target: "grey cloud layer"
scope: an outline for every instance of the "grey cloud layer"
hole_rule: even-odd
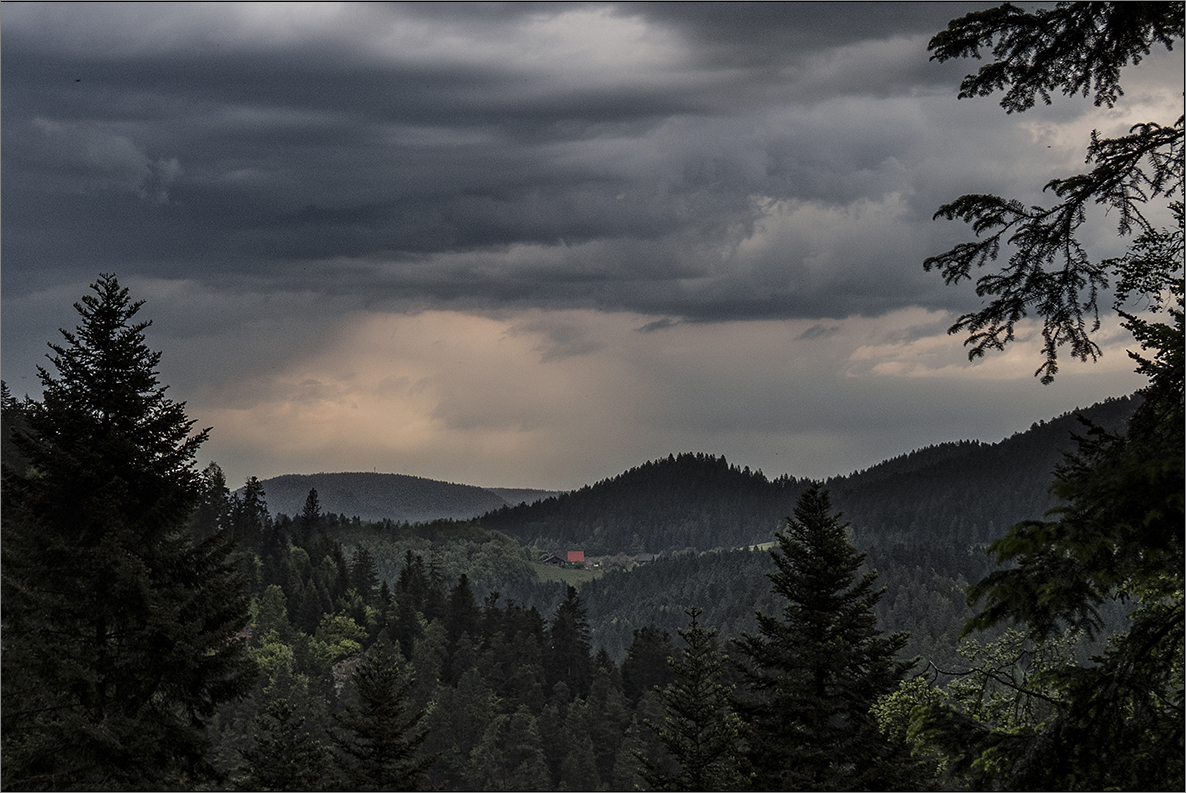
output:
[[[24,323],[45,295],[69,283],[75,294],[101,270],[147,281],[185,281],[201,299],[217,294],[220,332],[321,301],[334,310],[533,307],[626,310],[657,318],[639,329],[657,330],[679,322],[766,318],[873,316],[908,305],[965,311],[977,298],[921,272],[920,260],[956,241],[964,229],[930,220],[936,206],[968,189],[1014,191],[1016,182],[1040,184],[1066,167],[991,101],[957,103],[954,87],[970,65],[928,63],[927,38],[973,6],[958,4],[659,4],[628,5],[391,6],[101,5],[6,5],[2,37],[4,329],[6,352],[43,332]],[[549,355],[572,354],[588,345],[554,330]],[[1075,118],[1075,103],[1059,103],[1060,118]]]
[[[657,6],[523,8],[353,7],[319,24],[237,18],[228,7],[8,7],[3,32],[5,288],[18,294],[97,270],[217,283],[231,275],[256,279],[258,287],[355,292],[361,301],[593,306],[703,319],[888,310],[909,300],[933,303],[954,298],[910,273],[904,289],[863,289],[870,267],[914,271],[936,232],[915,233],[906,246],[837,262],[854,273],[820,284],[849,290],[842,299],[797,277],[811,246],[790,246],[755,263],[738,256],[736,247],[764,221],[762,199],[809,201],[841,207],[902,192],[909,211],[899,222],[926,229],[942,184],[920,184],[906,172],[927,157],[926,96],[948,105],[953,70],[926,64],[925,40],[960,8],[926,6]],[[551,23],[562,27],[566,14],[595,13],[625,57],[625,66],[565,57],[557,44],[531,55]],[[630,24],[635,40],[613,27]]]
[[[963,225],[931,220],[936,207],[964,192],[998,192],[1036,203],[1043,183],[1079,168],[1091,126],[1129,123],[1074,100],[1009,117],[992,100],[956,101],[958,81],[975,63],[930,64],[925,42],[971,4],[6,4],[1,52],[4,377],[15,394],[37,393],[35,369],[56,329],[78,321],[70,307],[100,271],[114,271],[147,305],[164,380],[215,433],[208,451],[240,476],[374,467],[484,484],[571,487],[677,449],[703,449],[778,473],[824,475],[953,437],[993,438],[1073,406],[1134,388],[1123,378],[1069,374],[1049,389],[1030,381],[1031,364],[995,361],[972,372],[943,327],[978,301],[971,288],[948,288],[920,262],[966,237]],[[1126,73],[1126,108],[1176,106],[1181,89],[1180,52]]]

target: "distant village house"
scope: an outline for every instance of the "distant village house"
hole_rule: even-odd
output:
[[[542,561],[546,564],[558,567],[567,567],[578,563],[585,564],[585,558],[584,551],[567,551],[565,556],[561,556],[559,552],[552,554]]]

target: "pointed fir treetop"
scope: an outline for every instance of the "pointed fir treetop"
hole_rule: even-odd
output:
[[[770,551],[779,570],[769,575],[775,592],[787,600],[780,616],[758,613],[759,635],[744,634],[734,644],[745,661],[739,665],[746,688],[736,703],[748,745],[746,756],[757,785],[764,789],[884,789],[908,783],[894,780],[904,766],[900,754],[881,737],[869,710],[879,696],[892,692],[913,662],[895,659],[909,637],[902,632],[883,637],[872,609],[884,590],[873,590],[876,572],[859,573],[865,558],[846,538],[847,525],[831,512],[830,498],[816,482],[801,495],[785,532],[778,533],[778,547]]]
[[[301,520],[302,528],[314,528],[319,526],[321,521],[322,516],[318,493],[315,488],[311,488],[308,494],[302,511]]]
[[[83,319],[74,332],[60,330],[66,344],[50,344],[53,355],[46,355],[59,373],[56,377],[43,367],[37,369],[45,393],[41,410],[35,411],[35,429],[41,429],[47,416],[69,412],[78,421],[93,424],[89,435],[118,433],[136,446],[136,452],[173,469],[188,467],[209,429],[187,438],[196,421],[186,419],[184,405],[165,398],[166,387],[159,383],[157,370],[162,354],[149,349],[144,333],[151,321],[133,321],[144,301],[131,301],[128,289],[120,286],[114,274],[103,274],[91,287],[96,294],[84,296],[74,307]]]
[[[426,713],[409,708],[409,693],[414,682],[402,672],[396,652],[384,642],[375,644],[364,656],[352,677],[358,704],[349,706],[334,718],[340,729],[330,733],[339,750],[338,761],[350,783],[358,789],[386,789],[409,790],[418,787],[428,769],[436,760],[436,756],[423,756],[420,750],[427,736],[426,730],[419,726]]]
[[[193,457],[208,432],[193,434],[183,404],[168,399],[155,371],[161,356],[147,347],[144,332],[149,323],[134,320],[140,307],[112,275],[103,275],[75,307],[82,319],[75,332],[62,331],[64,344],[50,344],[56,375],[40,367],[43,401],[28,403],[28,427],[15,440],[31,465],[24,474],[5,475],[3,549],[4,650],[3,654],[4,788],[167,789],[206,780],[214,773],[206,759],[205,723],[217,705],[249,691],[256,673],[238,635],[250,620],[243,579],[231,559],[231,539],[218,531],[196,545],[187,528],[204,481],[193,466]]]
[[[871,608],[880,598],[880,593],[873,590],[876,573],[867,573],[856,580],[866,555],[856,550],[847,537],[850,524],[841,522],[842,513],[833,514],[829,494],[819,483],[813,483],[800,497],[788,522],[786,530],[777,534],[778,546],[770,552],[779,571],[769,574],[777,592],[788,600],[787,608],[796,610],[802,617],[810,620],[835,614],[843,607]]]
[[[661,763],[645,757],[639,758],[643,764],[642,775],[651,786],[658,790],[737,790],[750,788],[750,781],[739,767],[741,722],[732,708],[732,689],[722,683],[722,667],[727,659],[718,649],[715,630],[705,629],[698,621],[702,609],[694,608],[685,611],[690,621],[688,627],[676,629],[685,646],[668,660],[675,681],[661,692],[667,714],[662,723],[643,721],[666,748],[679,769],[675,774],[664,770]]]
[[[60,330],[65,343],[49,345],[53,353],[47,355],[57,373],[38,367],[43,387],[42,401],[28,403],[27,430],[13,439],[30,465],[30,475],[12,483],[19,502],[63,533],[88,535],[93,542],[115,526],[124,526],[145,541],[183,525],[201,491],[201,477],[194,467],[194,457],[210,430],[190,434],[195,422],[186,416],[184,403],[169,399],[156,371],[162,354],[148,348],[144,333],[150,322],[134,320],[143,302],[132,300],[113,274],[103,274],[91,287],[94,292],[74,305],[82,320],[74,332]],[[68,487],[71,499],[60,498],[62,487]]]

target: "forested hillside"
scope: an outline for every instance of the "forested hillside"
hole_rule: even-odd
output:
[[[365,546],[384,579],[395,580],[408,551],[423,554],[451,581],[464,572],[478,599],[492,592],[549,614],[564,600],[563,584],[539,582],[530,564],[541,551],[580,547],[589,555],[662,551],[657,562],[627,571],[613,570],[580,589],[587,608],[591,642],[620,662],[636,630],[652,624],[671,633],[684,624],[686,608],[702,607],[701,623],[729,637],[754,628],[754,611],[774,605],[765,577],[773,569],[768,552],[732,546],[770,543],[806,484],[786,477],[771,482],[762,475],[708,455],[680,454],[645,464],[603,482],[529,506],[502,509],[483,517],[480,524],[443,520],[415,525],[351,520],[328,513],[326,530],[350,551]],[[852,538],[888,590],[876,610],[883,625],[912,632],[908,649],[943,667],[956,663],[959,630],[972,613],[965,603],[965,588],[994,569],[985,546],[1008,525],[1049,508],[1052,470],[1083,426],[1073,413],[1037,423],[1000,443],[954,442],[923,449],[826,483],[852,531]],[[1134,398],[1120,398],[1092,406],[1080,413],[1105,427],[1120,428],[1136,406]],[[513,516],[527,515],[529,527],[554,526],[561,536],[527,534],[519,538],[536,544],[525,549],[492,527],[511,528]],[[281,515],[279,525],[294,533],[298,522]],[[591,531],[594,540],[584,544],[580,531]],[[673,549],[671,538],[684,541]]]
[[[479,522],[527,544],[582,547],[591,555],[612,554],[624,551],[653,553],[688,548],[728,547],[768,540],[805,484],[786,476],[771,482],[761,472],[730,465],[724,457],[685,453],[643,464],[613,478],[530,505],[505,507],[483,515]]]
[[[888,695],[920,696],[914,688],[893,692],[914,654],[931,677],[967,666],[958,644],[969,585],[998,575],[984,550],[995,523],[1045,505],[1051,466],[1070,441],[1073,416],[1045,422],[998,444],[945,443],[830,482],[853,524],[837,518],[826,488],[786,477],[776,480],[708,455],[672,455],[574,493],[488,514],[483,521],[373,521],[323,510],[316,488],[309,488],[297,515],[273,514],[265,485],[254,478],[233,494],[217,465],[171,473],[147,466],[141,476],[178,505],[164,533],[131,501],[120,552],[84,545],[110,536],[89,529],[111,500],[108,486],[151,458],[129,447],[118,427],[145,427],[142,421],[118,422],[100,447],[49,431],[56,421],[90,422],[92,393],[71,380],[73,406],[4,400],[5,453],[5,511],[5,622],[5,711],[5,787],[51,787],[59,746],[103,762],[62,772],[85,784],[192,786],[193,780],[246,789],[306,789],[387,784],[503,789],[575,789],[663,787],[693,765],[669,718],[695,718],[696,690],[709,686],[728,786],[750,786],[757,773],[778,788],[756,732],[743,739],[741,728],[774,717],[762,700],[726,692],[754,690],[768,670],[810,663],[822,674],[866,692],[850,718],[877,748],[876,784],[913,787],[932,777],[927,763],[908,759],[905,740],[882,737],[869,709]],[[77,696],[94,697],[94,680],[117,680],[131,688],[102,700],[120,711],[121,740],[154,752],[165,746],[140,725],[137,669],[164,676],[163,659],[186,660],[185,648],[209,635],[208,672],[177,670],[168,675],[208,675],[206,694],[178,694],[179,707],[205,710],[206,720],[175,727],[190,759],[156,769],[127,764],[103,747],[104,730],[82,743],[69,737],[94,717],[71,693],[31,684],[36,675],[77,678]],[[539,581],[538,555],[548,542],[576,544],[589,537],[588,552],[666,550],[649,564],[609,572],[580,588]],[[815,655],[777,650],[785,630],[812,641],[844,631],[881,671],[873,689],[833,660],[828,639]],[[111,598],[97,614],[87,604],[108,586],[106,569],[115,569],[139,591],[185,617],[174,624],[134,598]],[[43,520],[79,536],[66,579],[83,594],[64,598],[56,588],[65,562],[44,544]],[[95,456],[109,471],[92,485],[85,511],[63,494],[79,492],[74,460]],[[400,736],[402,761],[355,761],[377,734]],[[86,668],[58,667],[57,636],[63,624],[77,635]],[[92,640],[110,618],[145,636],[126,648]],[[1137,402],[1118,399],[1085,412],[1121,430]],[[175,438],[189,430],[182,413],[156,389],[148,404],[169,417]],[[526,514],[536,546],[526,547],[497,529]],[[803,620],[785,603],[825,596],[835,603]],[[158,565],[160,582],[180,573],[184,585],[154,589],[140,558]],[[1115,627],[1117,610],[1102,601],[1095,612],[1104,636]],[[126,293],[104,281],[104,297],[127,314]],[[776,543],[774,551],[729,547],[739,541]],[[111,670],[105,658],[117,650],[125,660]],[[826,763],[811,772],[815,780],[834,773]],[[202,437],[181,446],[188,460]],[[819,619],[836,624],[819,632],[809,625]],[[170,656],[147,651],[160,643]]]
[[[493,491],[478,487],[452,483],[401,474],[356,472],[350,473],[289,474],[263,480],[271,513],[300,514],[310,489],[317,489],[323,510],[328,512],[379,521],[388,519],[398,522],[423,522],[442,518],[467,519],[506,505],[508,501]]]
[[[1016,250],[1001,270],[979,276],[980,311],[958,318],[975,356],[1013,342],[1015,322],[1033,310],[1043,325],[1043,380],[1056,377],[1060,347],[1085,360],[1097,355],[1090,315],[1101,289],[1114,286],[1114,310],[1134,339],[1141,392],[1037,425],[999,443],[943,443],[825,483],[768,477],[706,454],[676,454],[538,504],[493,508],[479,520],[365,520],[343,506],[390,503],[410,481],[376,477],[357,490],[333,478],[284,481],[285,512],[256,477],[232,493],[218,464],[194,465],[207,434],[168,393],[137,302],[112,274],[100,274],[38,374],[42,397],[18,402],[2,388],[0,790],[85,790],[1182,790],[1186,779],[1184,483],[1186,479],[1184,118],[1172,125],[1140,124],[1119,140],[1091,135],[1087,172],[1047,184],[1060,203],[1049,211],[985,194],[963,196],[938,214],[971,222],[978,239],[926,261],[955,283],[997,258],[1002,238]],[[1059,89],[1110,106],[1120,96],[1119,69],[1183,38],[1183,3],[1063,3],[1028,11],[1010,4],[965,15],[930,41],[936,60],[992,54],[961,86],[962,97],[1006,90],[1005,108],[1022,112]],[[1119,211],[1121,235],[1138,234],[1124,257],[1092,263],[1076,236],[1092,200]],[[458,508],[476,489],[445,485],[433,510]],[[1175,228],[1155,228],[1139,204],[1164,199]],[[587,555],[540,560],[564,548]]]
[[[621,662],[636,630],[652,625],[672,633],[685,623],[685,608],[702,607],[701,623],[729,637],[754,627],[754,610],[774,605],[765,576],[773,569],[768,552],[744,548],[771,541],[807,483],[786,476],[770,482],[763,473],[729,464],[723,457],[683,453],[644,464],[601,482],[530,505],[504,506],[483,516],[479,522],[358,518],[364,498],[389,505],[402,496],[437,517],[425,495],[437,494],[438,510],[487,499],[482,489],[399,475],[337,474],[280,477],[262,482],[266,508],[281,535],[298,537],[310,489],[318,491],[318,524],[350,555],[365,547],[379,580],[396,581],[409,551],[420,555],[448,582],[465,573],[478,600],[493,592],[546,614],[555,610],[565,597],[563,584],[540,582],[532,565],[542,551],[581,547],[588,556],[658,552],[660,560],[628,571],[612,571],[582,587],[592,644]],[[964,589],[994,569],[984,547],[1012,524],[1049,508],[1052,471],[1083,426],[1074,414],[1064,414],[996,443],[952,442],[921,449],[826,483],[836,506],[851,524],[852,538],[888,590],[876,611],[884,626],[912,631],[909,649],[942,666],[957,662],[958,633],[971,612],[965,602]],[[1127,396],[1091,406],[1080,414],[1105,428],[1120,429],[1138,402]],[[328,592],[305,605],[316,589],[287,591],[291,614],[330,609]],[[6,422],[20,421],[19,411],[8,410]],[[279,484],[283,510],[271,490]]]
[[[1078,415],[1108,430],[1122,430],[1140,401],[1136,397],[1119,397],[1031,425],[1029,429],[994,444],[964,441],[940,444],[897,457],[857,473],[827,480],[834,502],[853,523],[858,538],[880,544],[902,536],[932,534],[937,539],[977,543],[992,541],[1017,521],[1043,513],[1055,503],[1050,491],[1056,467],[1074,446],[1073,437],[1087,432]]]
[[[616,659],[623,658],[635,630],[650,624],[672,632],[685,623],[684,609],[702,607],[701,623],[728,636],[754,629],[754,611],[774,605],[765,577],[773,568],[768,552],[727,548],[769,542],[783,526],[795,498],[808,484],[786,477],[770,482],[763,474],[729,465],[724,458],[683,453],[648,463],[592,486],[529,506],[502,509],[482,517],[481,524],[544,547],[584,547],[595,553],[662,551],[665,558],[629,572],[614,571],[582,587],[593,639]],[[1045,512],[1053,503],[1050,491],[1054,469],[1084,429],[1077,415],[1114,430],[1122,428],[1140,400],[1125,396],[1041,422],[998,443],[952,442],[918,450],[850,475],[827,480],[833,502],[850,524],[853,540],[888,591],[875,610],[883,626],[912,632],[907,650],[943,667],[959,666],[958,639],[963,624],[973,613],[964,600],[966,587],[995,569],[986,545],[1018,520]],[[563,589],[557,585],[521,582],[504,586],[503,593],[546,611],[557,605]],[[1124,609],[1108,608],[1108,624],[1119,625]],[[624,545],[608,549],[607,536]]]
[[[612,478],[530,505],[503,507],[481,516],[480,523],[530,545],[582,548],[589,554],[654,553],[734,547],[770,541],[807,483],[787,475],[771,481],[761,472],[731,465],[724,457],[685,453],[646,463]],[[878,544],[903,537],[929,537],[962,544],[987,542],[1019,519],[1044,512],[1052,503],[1049,491],[1054,468],[1083,427],[1071,412],[996,443],[952,442],[918,450],[853,474],[827,479],[835,503],[853,523],[858,536]],[[1132,398],[1126,397],[1103,402],[1080,412],[1105,428],[1119,428],[1136,407]]]
[[[481,525],[503,532],[525,545],[581,548],[591,555],[655,553],[740,546],[768,541],[807,484],[789,475],[770,480],[762,473],[709,454],[680,453],[645,463],[612,478],[566,493],[526,489],[490,489],[399,474],[367,473],[289,474],[261,481],[272,516],[300,514],[310,489],[317,490],[322,511],[370,521],[425,522],[441,519],[466,520],[480,515]],[[1071,412],[992,444],[970,441],[950,442],[915,451],[851,474],[831,477],[825,483],[858,532],[888,543],[896,534],[934,531],[945,537],[952,533],[970,542],[986,542],[1023,517],[1043,512],[1052,504],[1048,489],[1054,467],[1082,427]],[[1135,407],[1131,397],[1121,397],[1081,410],[1083,416],[1106,428],[1119,428]]]

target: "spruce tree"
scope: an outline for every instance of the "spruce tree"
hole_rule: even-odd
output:
[[[396,582],[396,594],[398,598],[402,598],[408,602],[413,611],[425,612],[428,597],[429,581],[422,556],[409,549],[405,551],[404,562]]]
[[[525,705],[520,705],[513,714],[496,716],[485,730],[481,740],[470,754],[468,781],[474,790],[549,790],[552,786],[544,756],[543,745],[536,718]]]
[[[321,790],[327,766],[328,753],[324,745],[314,738],[305,725],[305,718],[296,714],[285,698],[276,698],[256,719],[251,748],[242,750],[242,775],[235,780],[237,788],[241,790]]]
[[[384,597],[380,597],[380,583],[377,566],[374,557],[367,548],[361,546],[356,550],[350,565],[350,581],[368,606],[385,606],[389,603],[386,598],[389,594],[389,589]],[[381,586],[387,587],[385,580]],[[378,603],[375,598],[380,598]]]
[[[690,619],[689,628],[677,630],[685,645],[679,656],[667,659],[676,681],[662,692],[668,714],[661,724],[646,722],[680,767],[676,774],[666,773],[659,764],[646,758],[641,758],[645,766],[642,775],[653,788],[696,791],[745,789],[748,785],[739,768],[740,721],[732,707],[732,690],[721,683],[721,671],[724,659],[718,650],[715,631],[705,629],[698,622],[700,608],[686,611]]]
[[[905,633],[882,636],[872,610],[883,593],[873,588],[877,573],[861,573],[865,555],[857,552],[846,537],[846,528],[832,512],[828,493],[816,482],[799,499],[785,531],[777,534],[778,546],[770,551],[778,570],[769,574],[776,593],[787,601],[780,618],[758,612],[759,635],[745,634],[735,643],[743,658],[740,665],[746,690],[737,703],[748,745],[747,757],[759,789],[886,789],[911,786],[911,780],[901,778],[905,759],[882,737],[870,709],[879,697],[894,690],[911,664],[894,658],[908,641]]]
[[[249,690],[254,672],[238,634],[249,621],[243,580],[228,559],[234,544],[223,530],[194,546],[188,524],[202,481],[192,461],[207,432],[194,433],[183,404],[168,399],[155,371],[161,356],[147,347],[144,332],[150,323],[133,319],[141,307],[111,275],[103,275],[75,307],[82,321],[48,356],[58,374],[39,367],[44,396],[27,407],[28,430],[15,440],[31,466],[23,476],[5,472],[3,516],[3,787],[8,788],[170,788],[190,785],[213,773],[204,758],[208,745],[204,723],[218,704]]]
[[[550,629],[550,646],[545,662],[545,671],[549,688],[562,681],[567,685],[571,693],[580,698],[588,696],[593,674],[590,633],[585,609],[574,587],[568,585],[566,591],[566,598],[558,607]]]
[[[1184,116],[1135,124],[1121,137],[1106,138],[1093,129],[1086,151],[1087,172],[1050,180],[1042,190],[1056,200],[1049,208],[985,193],[967,194],[939,208],[934,216],[961,220],[971,225],[975,238],[924,261],[924,269],[940,271],[948,285],[964,281],[1008,251],[1009,259],[1000,269],[977,277],[976,294],[984,299],[981,309],[961,316],[948,332],[967,332],[970,360],[1004,348],[1017,338],[1016,324],[1028,316],[1041,317],[1044,362],[1036,372],[1046,384],[1053,380],[1058,370],[1057,352],[1065,345],[1078,360],[1096,360],[1102,351],[1092,336],[1100,331],[1098,298],[1132,273],[1129,257],[1092,260],[1100,224],[1089,208],[1097,204],[1116,219],[1118,236],[1156,234],[1157,209],[1180,203],[1183,195]],[[1011,3],[965,14],[931,39],[928,48],[937,62],[969,57],[988,61],[961,82],[960,99],[1005,92],[1000,103],[1009,113],[1031,111],[1039,97],[1048,106],[1055,94],[1093,96],[1096,105],[1112,108],[1122,95],[1121,72],[1162,46],[1169,50],[1184,37],[1184,4],[1180,2],[1059,2],[1052,7],[1027,10]],[[1149,298],[1161,290],[1160,276],[1181,273],[1181,256],[1168,271],[1138,263],[1150,279],[1134,289],[1114,289],[1114,311],[1147,310]]]
[[[1039,682],[1054,689],[1055,712],[1025,729],[974,726],[945,707],[929,708],[918,724],[928,733],[945,730],[962,751],[961,765],[991,768],[994,785],[1026,789],[1180,789],[1186,781],[1183,666],[1186,614],[1184,599],[1183,487],[1184,475],[1184,375],[1183,285],[1181,279],[1164,284],[1174,304],[1165,323],[1124,314],[1126,323],[1151,357],[1130,353],[1150,380],[1124,434],[1109,433],[1081,418],[1087,430],[1056,470],[1052,491],[1061,502],[1041,520],[1022,521],[988,547],[1001,566],[968,589],[969,604],[981,607],[965,627],[965,634],[1009,624],[1024,625],[1035,644],[1049,641],[1069,626],[1096,635],[1108,627],[1100,611],[1123,601],[1132,607],[1126,631],[1115,633],[1089,664],[1043,673]],[[1137,240],[1148,245],[1141,255],[1183,261],[1183,211],[1176,205],[1177,234]],[[977,760],[987,754],[993,758],[991,766]]]
[[[318,494],[315,488],[311,488],[308,494],[299,521],[300,530],[299,537],[299,542],[302,548],[309,550],[322,527],[322,517]]]
[[[1055,637],[1066,625],[1095,633],[1108,627],[1099,608],[1117,600],[1134,605],[1128,630],[1114,636],[1091,664],[1043,674],[1039,682],[1056,690],[1054,714],[1028,729],[986,729],[943,707],[927,708],[919,725],[928,733],[946,732],[963,751],[962,765],[992,770],[996,786],[1023,789],[1181,789],[1186,779],[1183,666],[1186,631],[1184,522],[1184,255],[1186,232],[1183,210],[1185,120],[1180,117],[1133,125],[1125,135],[1107,139],[1093,130],[1086,152],[1090,171],[1050,181],[1043,189],[1058,201],[1047,209],[981,193],[963,196],[936,214],[970,222],[977,237],[925,262],[954,284],[997,258],[1003,241],[1011,243],[1009,261],[998,271],[977,278],[977,293],[991,298],[980,311],[962,316],[951,331],[968,330],[972,356],[1003,347],[1014,338],[1014,324],[1031,312],[1044,318],[1045,381],[1056,374],[1054,351],[1065,343],[1079,359],[1097,358],[1098,297],[1111,291],[1112,307],[1147,355],[1129,351],[1150,381],[1126,430],[1116,434],[1092,425],[1057,471],[1053,491],[1061,503],[1044,517],[1015,524],[988,549],[1002,566],[969,589],[969,603],[980,608],[964,632],[1023,624],[1036,643]],[[1180,45],[1186,31],[1184,3],[1058,3],[1055,7],[1028,10],[1009,4],[956,18],[928,44],[935,60],[992,56],[961,84],[960,98],[1005,92],[1000,104],[1009,112],[1025,112],[1054,93],[1094,95],[1096,104],[1110,107],[1122,97],[1121,72],[1156,48]],[[1125,256],[1094,261],[1081,233],[1098,236],[1098,222],[1085,210],[1094,203],[1114,212],[1119,237],[1137,235]],[[1158,210],[1168,208],[1173,226],[1159,229]]]
[[[669,660],[675,652],[670,635],[667,631],[657,627],[653,623],[642,628],[634,629],[632,641],[621,667],[624,693],[632,705],[636,705],[642,694],[656,687],[661,690],[675,679]]]
[[[26,429],[24,406],[13,397],[6,383],[0,380],[0,464],[18,474],[24,474],[28,466],[14,443],[14,436]]]
[[[563,789],[573,791],[592,791],[598,789],[601,784],[591,732],[591,714],[587,702],[575,701],[570,705],[564,724],[566,751],[560,765],[560,781]]]
[[[201,472],[201,489],[197,506],[191,519],[191,529],[195,541],[202,540],[218,531],[228,529],[231,524],[231,508],[230,495],[223,472],[217,463],[212,462]]]
[[[455,649],[460,637],[467,633],[471,638],[479,635],[479,625],[481,613],[473,594],[467,575],[462,573],[459,578],[457,585],[450,590],[445,617],[445,627],[451,653]]]
[[[422,756],[420,750],[428,732],[416,729],[425,715],[425,711],[409,712],[408,701],[413,681],[401,673],[395,653],[385,642],[377,642],[366,654],[351,678],[357,697],[357,704],[347,706],[344,712],[333,717],[340,728],[331,735],[339,750],[336,759],[351,789],[366,790],[390,789],[411,790],[417,787],[436,758]]]

